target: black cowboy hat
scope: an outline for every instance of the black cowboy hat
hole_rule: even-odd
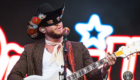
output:
[[[62,21],[62,18],[65,7],[65,5],[64,5],[60,8],[55,10],[54,8],[47,3],[45,3],[43,4],[38,7],[37,14],[36,15],[32,17],[31,21],[29,21],[27,28],[28,28],[27,31],[28,35],[33,39],[41,39],[45,37],[43,33],[40,32],[38,28],[42,26],[42,27],[46,27],[57,24]]]

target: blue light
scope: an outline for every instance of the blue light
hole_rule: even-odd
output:
[[[80,42],[84,42],[82,43],[88,48],[92,46],[94,46],[99,49],[104,50],[106,49],[106,44],[105,40],[107,36],[111,35],[113,32],[114,31],[112,26],[107,24],[106,25],[102,24],[101,25],[101,20],[99,16],[96,14],[92,14],[87,23],[81,22],[76,23],[75,26],[75,30],[80,36],[81,34],[81,37]],[[95,37],[91,36],[90,32],[92,31],[94,31],[98,32],[98,33],[97,37]]]

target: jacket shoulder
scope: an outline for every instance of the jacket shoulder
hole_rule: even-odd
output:
[[[38,42],[37,42],[25,45],[24,48],[25,50],[30,51],[36,48],[36,47],[41,45],[45,43],[42,41]]]
[[[70,41],[72,45],[78,45],[76,44],[80,45],[84,43],[81,42],[73,41]]]
[[[70,41],[72,45],[72,47],[78,49],[82,49],[86,48],[84,44],[82,42]]]
[[[83,42],[82,42],[70,41],[73,47],[74,46],[82,46],[80,47],[84,46]]]
[[[31,48],[37,45],[39,42],[35,42],[35,43],[28,44],[23,47],[26,48],[30,48],[31,46]]]

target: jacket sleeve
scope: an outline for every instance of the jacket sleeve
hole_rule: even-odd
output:
[[[25,50],[24,50],[20,57],[20,58],[15,65],[8,76],[7,80],[23,80],[23,79],[25,76],[27,72],[27,55]]]
[[[106,78],[108,77],[103,78],[101,73],[101,69],[96,69],[92,71],[87,74],[86,75],[86,79],[89,80],[106,80]],[[84,67],[85,67],[93,63],[93,61],[90,55],[88,49],[82,44],[84,43],[81,43],[83,47],[82,50],[83,55],[82,53],[83,59],[83,63]],[[105,75],[107,76],[107,74]]]

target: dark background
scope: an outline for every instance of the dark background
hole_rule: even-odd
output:
[[[28,22],[36,12],[39,5],[46,2],[53,6],[56,9],[60,8],[63,4],[64,2],[66,5],[63,17],[63,25],[69,27],[71,32],[70,33],[68,37],[69,40],[75,41],[79,41],[81,37],[74,29],[75,24],[78,22],[87,22],[91,14],[95,13],[99,15],[101,19],[101,23],[104,24],[108,24],[112,25],[114,29],[114,33],[111,35],[126,35],[133,36],[140,35],[139,31],[140,29],[140,1],[124,0],[0,0],[0,25],[4,31],[6,35],[8,43],[9,42],[16,42],[23,46],[27,44],[36,42],[38,40],[32,40],[27,34],[27,24]],[[114,80],[120,80],[120,73],[121,63],[121,59],[119,58],[113,68],[111,72],[111,79]],[[139,80],[140,68],[139,62],[138,60],[135,74],[135,79],[138,80]],[[92,35],[96,35],[96,33],[92,33]],[[139,56],[138,55],[138,59],[139,61]]]

